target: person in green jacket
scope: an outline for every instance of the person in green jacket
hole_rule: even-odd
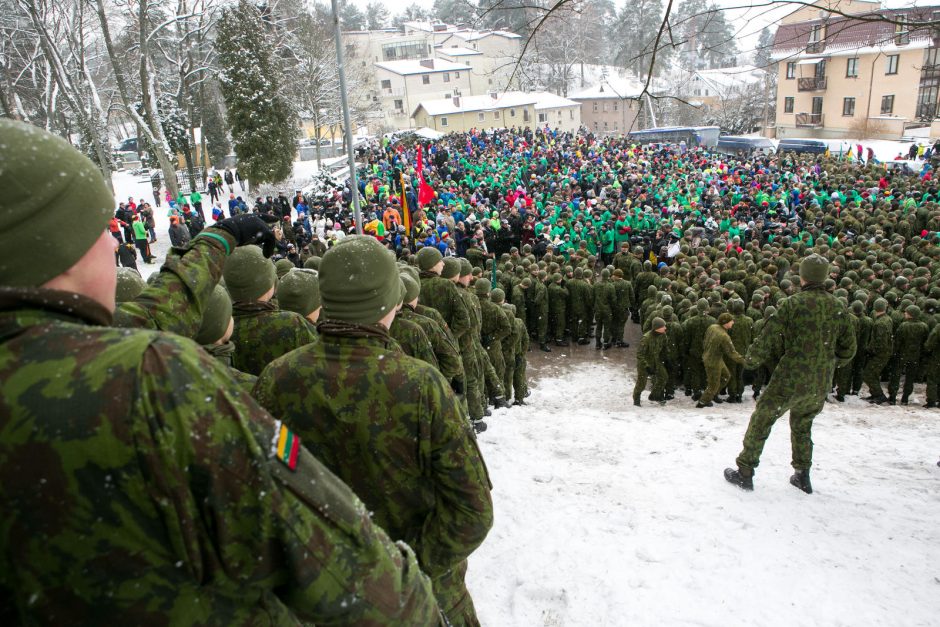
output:
[[[870,391],[870,396],[866,399],[875,404],[882,404],[889,401],[881,386],[881,375],[893,355],[894,333],[892,320],[887,314],[888,304],[885,299],[879,298],[873,304],[874,321],[871,327],[869,339],[867,346],[867,362],[863,378]]]
[[[601,271],[600,280],[593,287],[593,305],[596,324],[596,335],[595,349],[610,349],[613,335],[613,312],[617,305],[616,288],[610,280],[610,272],[606,268]]]
[[[272,362],[260,375],[254,392],[260,403],[298,434],[304,446],[354,489],[372,513],[373,520],[394,538],[414,548],[423,571],[431,577],[437,599],[450,625],[478,625],[473,603],[464,581],[468,557],[483,542],[494,520],[488,473],[470,423],[449,383],[436,368],[404,354],[388,333],[402,298],[396,263],[383,246],[370,236],[348,236],[324,255],[319,272],[323,319],[319,325],[320,341],[294,351]]]
[[[97,166],[61,138],[19,122],[0,120],[0,252],[0,472],[5,479],[0,486],[0,587],[3,591],[2,615],[14,624],[59,624],[63,623],[199,625],[212,624],[435,624],[439,615],[428,578],[421,573],[411,547],[392,542],[349,488],[306,451],[289,446],[281,452],[272,442],[296,443],[292,433],[254,401],[222,365],[193,342],[228,255],[237,246],[261,242],[273,249],[274,236],[258,215],[233,217],[205,230],[186,247],[172,251],[163,269],[138,297],[115,310],[113,239],[105,230],[115,201]],[[44,243],[27,236],[36,229],[52,235]],[[54,225],[68,221],[68,232],[56,238]]]
[[[901,404],[907,405],[916,380],[922,376],[921,362],[923,349],[929,334],[929,329],[926,323],[920,319],[922,314],[920,308],[915,305],[909,305],[904,312],[904,320],[898,327],[895,340],[900,360],[898,366],[892,374],[888,384],[889,402],[894,405],[902,376],[904,377]]]
[[[152,264],[155,258],[151,253],[149,242],[149,235],[146,226],[139,214],[134,217],[132,225],[135,238],[135,243],[145,263]]]
[[[730,313],[726,312],[719,315],[716,324],[711,325],[706,331],[703,342],[703,361],[707,382],[707,388],[696,405],[697,408],[712,407],[713,401],[719,403],[723,402],[717,394],[728,384],[731,378],[728,362],[744,365],[745,360],[736,350],[729,334],[735,323],[734,317]]]

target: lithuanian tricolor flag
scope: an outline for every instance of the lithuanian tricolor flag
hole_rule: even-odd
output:
[[[275,450],[275,456],[291,470],[295,470],[299,456],[300,438],[278,420],[277,427],[277,432]]]

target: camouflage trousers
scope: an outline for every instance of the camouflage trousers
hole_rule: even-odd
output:
[[[480,362],[484,384],[483,389],[484,396],[483,401],[484,407],[487,403],[489,398],[493,398],[499,396],[503,396],[501,378],[497,373],[495,368],[489,357],[487,352],[482,346],[478,344],[478,357]]]
[[[835,372],[833,384],[838,394],[843,396],[850,393],[852,386],[852,366],[850,363],[849,365],[838,368]]]
[[[864,373],[868,361],[865,355],[857,353],[852,363],[851,391],[856,392],[860,390],[864,381]]]
[[[926,394],[926,401],[936,403],[938,400],[938,389],[940,382],[940,363],[928,363],[925,368]]]
[[[890,360],[892,356],[870,355],[863,376],[864,383],[867,385],[871,394],[876,397],[885,396],[881,384],[881,373]]]
[[[895,398],[900,389],[904,398],[909,396],[913,390],[914,384],[921,374],[920,362],[900,359],[896,367],[892,372],[888,384],[888,394],[890,398]],[[904,381],[903,388],[901,388],[901,381],[903,375]]]
[[[520,354],[515,357],[515,366],[513,370],[513,389],[514,399],[518,401],[522,401],[528,393],[527,378],[527,360],[524,354]]]
[[[503,355],[501,342],[493,342],[488,348],[484,349],[486,353],[489,363],[492,367],[497,381],[499,384],[497,392],[494,396],[504,396],[498,392],[503,392],[503,383],[505,372],[505,361]],[[488,378],[487,392],[491,392],[491,386]]]
[[[700,403],[707,403],[711,401],[719,394],[720,390],[726,386],[730,379],[730,371],[722,359],[714,364],[703,364],[706,373],[707,387],[700,399]]]
[[[465,388],[464,392],[470,417],[474,421],[483,419],[485,406],[483,384],[484,383],[482,370],[474,345],[470,344],[461,347],[461,353],[465,374]]]
[[[550,326],[552,339],[559,340],[564,339],[567,325],[567,319],[566,306],[563,302],[552,309],[550,315]]]
[[[825,396],[819,399],[810,397],[793,400],[779,392],[772,382],[760,397],[755,410],[751,416],[743,441],[743,448],[736,461],[738,467],[743,475],[751,476],[759,463],[764,445],[776,420],[789,410],[790,414],[792,465],[795,470],[808,470],[812,464],[813,443],[811,437],[811,431],[813,420],[824,407]]]
[[[664,400],[668,377],[668,372],[663,364],[657,364],[653,369],[653,373],[651,376],[644,367],[638,366],[636,383],[633,392],[633,401],[640,401],[642,393],[645,389],[650,378],[652,379],[652,388],[648,398],[652,401],[659,401]]]
[[[570,307],[569,326],[572,337],[575,340],[587,337],[590,331],[590,323],[591,319],[583,308],[580,308]]]
[[[467,561],[464,560],[448,573],[432,580],[433,589],[440,608],[451,627],[479,627],[480,625],[471,596],[465,585],[465,576],[467,569]]]
[[[686,359],[683,379],[685,387],[693,393],[701,394],[707,385],[707,381],[702,356],[689,353]]]
[[[613,317],[610,311],[604,312],[597,312],[596,324],[597,324],[595,335],[598,342],[610,343],[612,341],[613,331]]]
[[[503,351],[504,370],[502,382],[506,400],[509,401],[513,390],[513,379],[515,367],[515,353],[513,349]],[[506,338],[505,342],[512,342],[511,338]]]
[[[624,337],[625,326],[629,316],[629,311],[624,311],[622,312],[615,312],[612,316],[612,333],[611,337],[613,342],[622,342]]]

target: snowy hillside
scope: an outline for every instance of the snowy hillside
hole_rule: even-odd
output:
[[[776,424],[755,477],[755,491],[748,494],[725,482],[721,471],[734,463],[753,404],[748,390],[744,404],[698,410],[682,395],[662,409],[645,401],[643,409],[631,406],[634,346],[606,360],[590,347],[530,354],[530,376],[548,375],[536,382],[528,407],[497,411],[480,440],[494,486],[496,523],[485,543],[471,558],[468,580],[482,623],[495,626],[588,625],[706,625],[723,626],[874,625],[932,625],[940,614],[940,451],[940,412],[921,409],[923,387],[914,391],[918,406],[875,409],[854,397],[846,405],[828,404],[814,424],[814,495],[808,496],[789,485],[789,427],[785,417]]]

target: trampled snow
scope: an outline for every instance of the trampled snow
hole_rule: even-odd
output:
[[[806,495],[791,486],[789,427],[786,416],[776,423],[755,476],[755,491],[749,494],[725,482],[721,471],[734,464],[754,402],[748,389],[744,403],[699,410],[682,393],[664,408],[643,399],[643,408],[632,407],[633,369],[597,356],[569,363],[556,347],[551,355],[529,357],[556,365],[548,377],[538,380],[538,367],[529,371],[536,382],[528,406],[496,411],[479,439],[494,485],[495,525],[485,543],[471,556],[468,583],[484,626],[629,625],[797,626],[802,625],[936,625],[940,611],[940,444],[940,411],[921,409],[923,388],[915,389],[916,406],[873,408],[854,396],[844,405],[829,402],[814,424],[814,495]]]

